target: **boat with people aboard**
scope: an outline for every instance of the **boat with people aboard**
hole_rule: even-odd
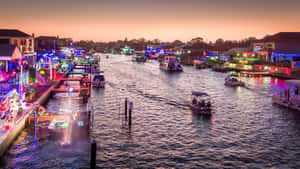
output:
[[[237,87],[235,86],[245,86],[245,83],[238,79],[238,75],[234,74],[232,74],[228,75],[225,79],[225,85]]]
[[[193,112],[194,112],[199,115],[203,115],[210,116],[213,114],[213,106],[211,104],[211,100],[210,96],[206,93],[202,92],[197,92],[193,91],[192,94],[192,101],[189,106]]]
[[[183,71],[183,69],[181,65],[180,64],[179,60],[174,56],[165,56],[164,60],[160,63],[160,69],[167,71],[175,71],[173,72],[179,71]]]
[[[94,75],[92,83],[92,86],[98,88],[105,88],[105,80],[104,75],[96,74],[98,75]]]
[[[300,111],[300,80],[286,80],[285,82],[288,86],[288,88],[283,91],[279,91],[277,94],[272,96],[272,103],[280,105],[284,107]]]

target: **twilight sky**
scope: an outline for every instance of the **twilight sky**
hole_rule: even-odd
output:
[[[202,37],[207,41],[214,41],[218,38],[222,38],[228,40],[239,40],[250,36],[254,36],[260,38],[267,34],[273,34],[282,31],[300,31],[300,0],[1,0],[0,5],[0,28],[6,28],[19,29],[30,34],[34,32],[36,36],[45,35],[58,35],[61,37],[71,37],[75,40],[109,41],[127,38],[130,39],[144,37],[151,40],[157,38],[162,40],[171,41],[176,39],[187,41],[198,36]]]

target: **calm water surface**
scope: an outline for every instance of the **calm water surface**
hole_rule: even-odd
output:
[[[113,55],[108,60],[102,55],[101,66],[105,73],[107,84],[105,89],[93,90],[91,100],[94,106],[95,120],[91,138],[81,140],[69,146],[61,146],[59,139],[51,140],[46,136],[42,136],[34,142],[34,132],[26,129],[10,149],[6,157],[7,161],[4,167],[11,168],[89,168],[89,141],[93,139],[97,141],[97,166],[103,168],[153,168],[157,167],[194,168],[300,168],[300,113],[271,104],[271,96],[277,89],[285,87],[284,81],[268,77],[260,78],[242,78],[248,86],[235,88],[224,86],[224,79],[227,75],[206,69],[202,70],[196,70],[192,67],[184,67],[184,73],[168,73],[160,70],[157,62],[153,61],[139,64],[131,62],[130,57]],[[187,106],[190,100],[191,91],[199,91],[206,92],[211,96],[216,112],[212,118],[204,118],[193,114]],[[54,97],[47,106],[47,111],[54,112],[64,108],[69,108],[74,111],[86,106],[76,98],[61,94]],[[124,117],[124,101],[126,97],[133,102],[133,116],[131,129],[127,124]]]

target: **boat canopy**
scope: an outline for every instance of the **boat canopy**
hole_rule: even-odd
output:
[[[289,85],[294,86],[300,87],[300,80],[286,80],[285,83]]]
[[[208,94],[203,92],[199,92],[193,91],[192,94],[194,96],[198,96],[196,97],[203,96],[210,96]]]
[[[238,74],[233,73],[228,76],[237,77],[238,77]]]

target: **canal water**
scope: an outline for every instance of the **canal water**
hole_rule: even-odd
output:
[[[159,70],[159,64],[155,61],[148,61],[144,63],[134,63],[129,56],[111,55],[108,59],[103,55],[101,59],[101,69],[105,71],[106,89],[93,89],[91,100],[93,104],[95,117],[93,130],[90,138],[68,146],[61,146],[59,140],[51,140],[46,136],[40,138],[34,143],[34,133],[26,129],[10,149],[7,156],[6,168],[89,168],[89,140],[95,140],[97,144],[97,166],[103,168],[155,168],[160,167],[171,168],[300,168],[300,113],[271,104],[271,97],[278,89],[282,89],[286,86],[283,80],[275,79],[270,77],[250,78],[241,79],[246,82],[246,87],[233,88],[224,85],[224,79],[228,74],[215,72],[208,69],[198,70],[188,66],[184,66],[184,72],[178,73],[170,73]],[[211,97],[216,113],[210,118],[206,118],[193,114],[186,105],[190,102],[191,91],[199,91],[208,93]],[[50,101],[47,107],[47,111],[58,111],[65,108],[75,110],[84,105],[78,101],[78,97],[71,97],[61,94]],[[132,123],[131,129],[127,124],[124,115],[124,98],[133,102]]]

